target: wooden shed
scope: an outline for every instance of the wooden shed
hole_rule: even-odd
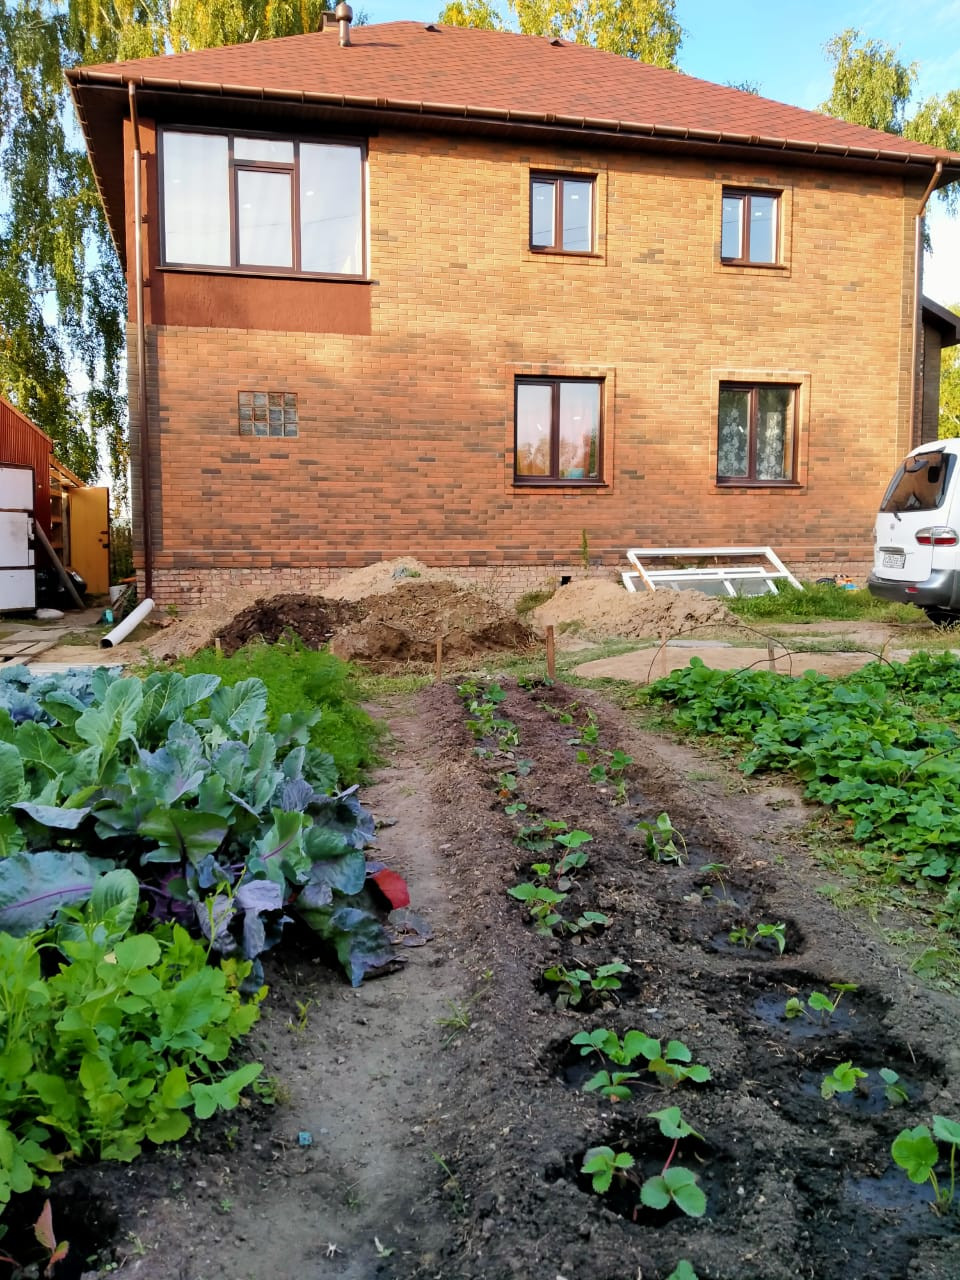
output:
[[[57,542],[52,525],[51,500],[51,468],[53,461],[53,442],[47,435],[0,395],[0,465],[31,467],[34,474],[34,518],[41,526],[53,544]]]

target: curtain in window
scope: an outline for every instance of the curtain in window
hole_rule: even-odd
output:
[[[791,403],[790,389],[777,387],[760,387],[757,394],[758,408],[756,461],[756,477],[761,480],[780,480],[788,478],[788,413]]]
[[[749,391],[724,389],[719,394],[718,444],[718,477],[747,477],[749,465]]]

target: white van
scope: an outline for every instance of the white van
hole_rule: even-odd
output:
[[[960,621],[960,438],[950,438],[927,443],[912,450],[896,472],[885,493],[875,524],[874,566],[866,584],[872,595],[882,599],[918,605],[936,625],[950,625]]]

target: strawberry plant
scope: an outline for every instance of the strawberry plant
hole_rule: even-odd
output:
[[[687,852],[684,838],[673,825],[668,813],[662,811],[653,822],[642,821],[636,824],[635,830],[643,834],[645,851],[655,862],[673,862],[680,866]],[[681,845],[678,849],[677,842]]]
[[[934,1196],[934,1205],[939,1212],[947,1212],[954,1204],[956,1185],[955,1169],[957,1148],[960,1143],[960,1123],[943,1116],[933,1116],[933,1135],[927,1125],[919,1125],[912,1129],[902,1129],[893,1142],[890,1150],[894,1161],[907,1175],[911,1181],[919,1185],[930,1181]],[[941,1187],[935,1171],[941,1156],[935,1138],[949,1145],[949,1185]]]
[[[670,1040],[664,1048],[659,1040],[648,1036],[638,1030],[627,1030],[622,1039],[614,1032],[601,1028],[589,1032],[578,1032],[571,1040],[571,1044],[580,1048],[581,1056],[595,1053],[617,1066],[628,1067],[639,1058],[645,1059],[647,1070],[664,1077],[675,1085],[688,1079],[700,1084],[711,1078],[710,1068],[699,1064],[693,1064],[691,1051],[682,1041]],[[603,1088],[610,1083],[609,1073],[605,1070],[598,1073],[585,1085],[584,1089]]]
[[[830,988],[838,993],[834,1000],[824,993],[817,991],[812,991],[805,1004],[797,997],[791,997],[786,1002],[784,1012],[785,1016],[790,1019],[804,1016],[813,1021],[812,1014],[807,1010],[812,1010],[820,1015],[821,1023],[829,1022],[839,1005],[844,994],[857,990],[857,984],[843,983],[831,983]]]
[[[748,949],[755,947],[761,941],[771,939],[775,942],[782,956],[786,946],[786,926],[784,922],[772,923],[758,922],[751,933],[750,927],[744,925],[738,926],[731,930],[728,937],[731,944],[743,946]]]
[[[829,1073],[825,1075],[821,1083],[820,1090],[823,1099],[830,1099],[839,1093],[849,1093],[860,1087],[860,1081],[867,1078],[868,1073],[853,1065],[852,1061],[848,1060],[839,1064]]]

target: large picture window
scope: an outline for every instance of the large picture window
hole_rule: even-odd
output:
[[[744,483],[771,484],[794,482],[796,477],[796,415],[797,389],[794,385],[721,383],[719,393],[717,477],[719,484]]]
[[[347,142],[313,142],[167,129],[163,131],[161,164],[164,264],[355,277],[364,276],[364,150],[362,144]]]
[[[744,265],[778,265],[780,261],[780,192],[775,193],[724,188],[722,200],[721,257],[724,263]]]
[[[602,381],[597,379],[521,378],[516,381],[515,420],[515,478],[518,484],[534,484],[597,482],[601,480]]]

